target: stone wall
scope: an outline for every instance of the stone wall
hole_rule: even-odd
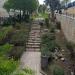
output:
[[[60,14],[56,14],[57,20],[61,22],[61,27],[67,40],[72,42],[75,43],[75,18],[61,14],[60,16]]]

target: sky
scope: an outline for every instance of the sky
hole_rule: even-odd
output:
[[[42,4],[43,4],[44,0],[39,0],[39,3]]]
[[[44,0],[39,0],[39,3],[42,4],[43,4]],[[75,1],[75,0],[71,0],[71,2]]]

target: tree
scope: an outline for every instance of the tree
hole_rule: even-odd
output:
[[[38,9],[39,12],[41,13],[45,13],[46,9],[47,8],[45,4],[41,5],[40,5]]]
[[[30,13],[36,10],[38,5],[38,1],[36,0],[7,0],[5,4],[4,3],[4,8],[9,11],[10,9],[14,9],[18,10],[27,11]]]
[[[54,13],[55,10],[59,9],[60,5],[60,1],[58,0],[45,0],[46,5],[48,5],[49,6],[51,10],[51,14],[53,19],[55,18]]]
[[[20,10],[20,19],[21,17],[21,12],[22,10],[24,15],[26,13],[26,17],[30,17],[28,16],[27,15],[30,15],[34,10],[35,12],[38,6],[38,0],[7,0],[4,5],[4,7],[9,13],[10,9],[19,10]]]
[[[72,0],[62,0],[61,3],[61,5],[66,5],[67,7],[67,3],[71,1]]]

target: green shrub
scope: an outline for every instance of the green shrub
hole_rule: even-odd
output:
[[[15,72],[16,73],[12,75],[35,75],[35,74],[31,69],[27,68],[26,68],[22,70],[18,70]]]
[[[47,18],[45,18],[45,23],[48,28],[49,26],[49,19]]]
[[[29,34],[25,31],[19,30],[21,31],[16,31],[12,37],[10,41],[11,43],[16,44],[20,44],[25,45],[28,35]]]
[[[64,75],[64,70],[60,67],[56,66],[53,71],[53,75]]]
[[[18,66],[18,62],[13,60],[9,60],[5,58],[0,58],[0,75],[10,75]]]
[[[7,43],[7,44],[0,46],[0,56],[4,56],[5,55],[10,51],[13,49],[13,45]]]
[[[9,57],[13,57],[15,60],[18,60],[21,56],[25,50],[25,46],[15,46],[17,47],[13,47],[15,48],[9,52]]]
[[[55,36],[54,35],[46,34],[42,36],[42,44],[45,44],[54,40],[55,40]]]
[[[9,33],[12,32],[13,29],[12,26],[8,26],[10,27],[3,27],[0,31],[0,41],[1,41],[6,38]]]
[[[41,50],[43,55],[49,55],[50,53],[55,51],[56,44],[55,40],[55,36],[53,35],[45,34],[42,38],[42,45]]]

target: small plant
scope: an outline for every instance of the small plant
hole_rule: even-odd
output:
[[[71,59],[73,59],[75,56],[74,48],[75,46],[73,43],[69,42],[67,42],[66,45],[67,48],[70,52]]]
[[[42,37],[42,45],[41,50],[43,55],[48,55],[49,57],[50,52],[54,52],[55,50],[56,44],[55,40],[55,36],[54,35],[50,35],[46,34]]]
[[[45,23],[48,28],[49,26],[49,19],[47,18],[45,18]]]
[[[26,68],[22,70],[18,70],[15,72],[16,73],[12,75],[35,75],[35,74],[31,69],[27,68]]]
[[[7,43],[7,44],[0,46],[0,56],[4,56],[5,55],[10,51],[13,49],[13,45]]]
[[[25,47],[23,46],[15,46],[14,49],[12,49],[9,53],[9,57],[12,57],[16,60],[18,60],[21,56],[25,50]]]
[[[25,45],[28,35],[29,34],[25,31],[19,30],[21,31],[16,31],[12,37],[10,41],[12,43],[18,46],[21,45],[21,46]]]
[[[53,75],[64,75],[64,71],[61,67],[55,66],[53,71]]]
[[[4,40],[8,35],[8,34],[12,32],[13,29],[12,26],[8,26],[10,27],[3,27],[0,31],[0,41]]]
[[[18,66],[18,62],[11,59],[12,60],[5,59],[7,58],[1,58],[0,56],[0,75],[10,75]]]

